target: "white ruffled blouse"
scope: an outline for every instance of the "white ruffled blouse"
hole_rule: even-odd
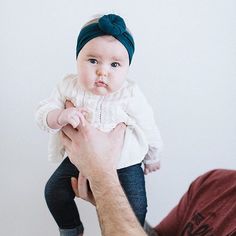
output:
[[[123,168],[129,166],[142,162],[147,163],[152,163],[159,162],[162,148],[162,141],[159,130],[155,122],[153,112],[151,107],[137,85],[132,81],[126,80],[121,88],[117,91],[109,95],[103,96],[95,95],[82,89],[78,82],[77,75],[69,75],[62,80],[54,90],[49,98],[41,101],[36,111],[36,120],[40,128],[50,133],[50,136],[48,148],[48,157],[50,161],[58,161],[62,160],[65,154],[65,150],[60,141],[59,130],[52,129],[48,126],[46,118],[48,113],[55,109],[64,109],[65,100],[70,100],[74,105],[76,107],[85,107],[90,111],[89,118],[89,122],[95,127],[102,131],[107,132],[111,131],[119,123],[124,122],[127,126],[125,134],[124,143],[117,169]]]

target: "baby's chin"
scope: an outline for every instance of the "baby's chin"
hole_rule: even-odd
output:
[[[107,88],[103,87],[96,87],[96,89],[92,92],[96,95],[105,96],[109,94],[110,93]]]

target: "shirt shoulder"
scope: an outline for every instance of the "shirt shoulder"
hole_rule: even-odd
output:
[[[129,93],[131,96],[133,93],[133,92],[137,85],[134,81],[130,80],[126,80],[124,83],[124,84],[120,90],[119,91],[119,92],[124,93]]]
[[[201,205],[201,203],[205,203],[209,199],[215,197],[217,197],[218,193],[227,191],[228,188],[236,188],[236,171],[234,170],[220,169],[216,169],[209,171],[201,175],[192,182],[189,188],[188,195],[188,201],[193,201],[195,198]]]
[[[135,101],[144,100],[142,99],[146,100],[145,96],[140,87],[135,81],[131,80],[126,80],[123,87],[122,88],[122,94],[125,90],[129,95],[132,100],[135,99]]]
[[[196,232],[202,232],[209,233],[203,235],[232,235],[228,233],[235,230],[236,205],[234,204],[236,195],[236,170],[216,169],[207,172],[193,181],[188,190],[177,205],[156,228],[159,233],[166,236],[177,234],[178,235],[187,235],[187,232],[191,233]],[[225,227],[226,223],[228,227]]]
[[[198,189],[201,188],[209,187],[213,189],[216,187],[220,187],[222,184],[225,188],[225,186],[230,185],[235,185],[236,187],[236,170],[222,169],[215,169],[210,171],[209,171],[202,175],[197,178],[192,184],[194,187]]]
[[[57,88],[62,97],[69,98],[71,99],[76,97],[81,90],[81,89],[78,82],[78,78],[76,74],[70,74],[66,76],[62,79],[62,81],[58,84]]]
[[[78,82],[77,77],[78,79],[77,75],[73,74],[69,74],[65,76],[59,84],[60,87],[65,89],[78,87],[78,83],[77,80]]]
[[[136,84],[136,83],[130,80],[126,80],[123,84],[121,88],[115,92],[108,96],[107,95],[108,100],[115,101],[124,101],[129,102],[129,100],[133,97],[134,91]]]

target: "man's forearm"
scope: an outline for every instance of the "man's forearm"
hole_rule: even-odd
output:
[[[107,174],[99,177],[95,180],[90,180],[90,184],[96,203],[97,212],[103,236],[108,236],[112,235],[117,236],[121,235],[124,236],[144,236],[146,235],[144,231],[135,216],[130,206],[122,188],[119,182],[118,176],[115,174],[107,175]]]

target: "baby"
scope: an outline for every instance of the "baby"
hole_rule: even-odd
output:
[[[122,122],[127,125],[122,152],[117,167],[118,176],[129,201],[141,225],[143,226],[147,210],[147,204],[144,175],[159,169],[159,157],[162,146],[162,142],[160,134],[154,119],[153,111],[138,86],[133,81],[127,80],[127,76],[134,52],[134,40],[123,19],[119,15],[109,14],[88,22],[81,30],[78,37],[76,51],[77,74],[68,76],[58,85],[49,98],[40,102],[36,115],[37,122],[42,129],[51,133],[49,145],[49,159],[53,161],[64,159],[48,181],[45,188],[45,196],[48,207],[59,227],[60,235],[72,236],[83,235],[84,230],[74,199],[75,195],[71,186],[71,177],[78,177],[79,173],[78,169],[70,162],[68,157],[64,158],[65,151],[60,141],[60,129],[64,126],[70,124],[75,128],[79,125],[83,125],[85,119],[95,127],[104,132],[109,132],[118,124]],[[73,102],[74,107],[64,107],[67,101]],[[144,162],[144,171],[140,165]]]

